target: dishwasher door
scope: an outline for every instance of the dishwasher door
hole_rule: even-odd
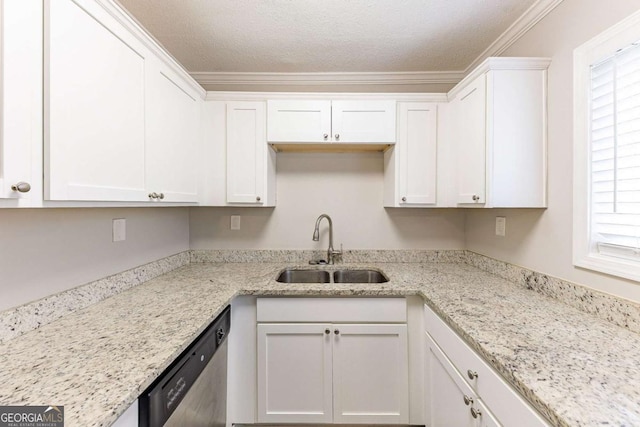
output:
[[[228,307],[206,329],[139,398],[139,427],[226,427],[228,335],[231,327],[230,307]]]
[[[214,355],[188,392],[164,425],[166,427],[225,427],[226,423],[227,359],[227,351],[228,343],[226,339]]]

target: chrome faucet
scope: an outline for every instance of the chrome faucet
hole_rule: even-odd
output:
[[[322,214],[317,218],[313,235],[313,241],[319,241],[319,226],[322,219],[325,218],[327,219],[329,226],[329,245],[327,253],[327,264],[334,264],[334,257],[342,255],[342,250],[336,252],[333,247],[333,224],[331,218],[326,214]]]

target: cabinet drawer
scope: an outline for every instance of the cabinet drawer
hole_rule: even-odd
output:
[[[425,324],[426,332],[430,335],[482,401],[489,407],[501,424],[505,425],[532,426],[548,426],[547,422],[496,372],[444,322],[441,318],[425,305]],[[478,374],[472,379],[468,376],[468,371]]]
[[[405,323],[407,319],[406,299],[402,298],[294,298],[257,298],[257,322],[358,322]]]

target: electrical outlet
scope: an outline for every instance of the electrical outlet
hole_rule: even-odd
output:
[[[498,216],[496,219],[495,232],[496,236],[504,237],[506,234],[506,217],[502,217]]]
[[[112,224],[112,241],[117,242],[126,240],[126,218],[116,218],[118,219],[113,219]]]
[[[230,229],[233,230],[240,230],[241,228],[241,216],[239,215],[232,215],[231,218],[230,225]]]

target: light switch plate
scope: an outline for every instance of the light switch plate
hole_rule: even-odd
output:
[[[502,217],[498,216],[496,219],[495,232],[496,236],[504,237],[506,234],[506,217]]]
[[[241,226],[241,216],[239,215],[232,215],[231,218],[230,225],[230,229],[233,230],[240,230]]]
[[[126,240],[126,218],[116,218],[118,219],[113,219],[112,224],[112,241],[117,242]]]

